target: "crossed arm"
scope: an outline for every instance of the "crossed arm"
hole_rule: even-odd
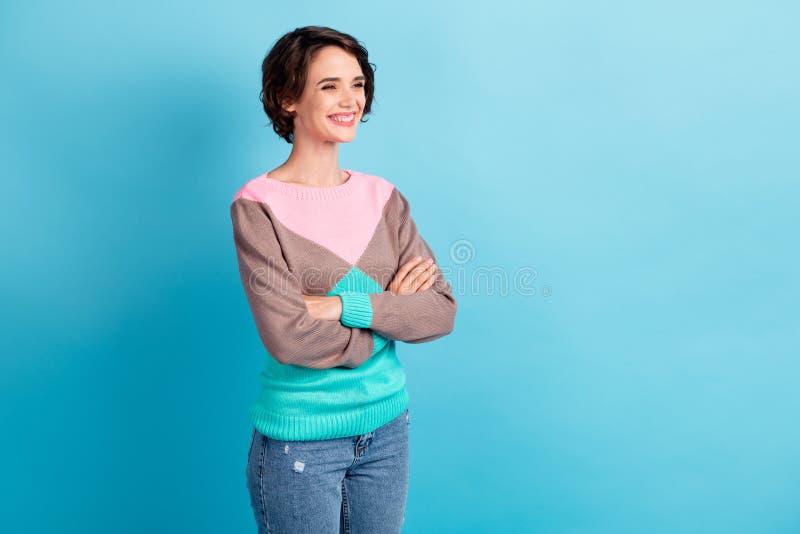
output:
[[[434,264],[424,268],[416,264],[418,257],[436,258],[417,231],[406,200],[398,191],[401,200],[399,234],[401,268],[387,291],[376,293],[345,292],[329,297],[304,295],[299,281],[288,268],[267,212],[259,202],[241,198],[234,201],[230,209],[239,270],[246,295],[261,340],[268,353],[280,363],[320,369],[359,366],[390,339],[418,343],[434,340],[452,331],[456,307],[451,288]]]
[[[430,288],[436,280],[436,265],[431,258],[422,262],[422,257],[418,256],[410,260],[399,269],[390,285],[388,290],[398,295],[410,294]],[[343,299],[338,295],[330,296],[304,295],[303,296],[309,312],[313,317],[320,319],[340,321],[343,310]]]
[[[411,215],[408,200],[396,190],[398,203],[395,215],[398,221],[399,263],[402,267],[418,258],[430,258],[433,262],[429,280],[417,291],[406,294],[390,290],[377,293],[343,292],[338,295],[342,302],[341,323],[347,326],[369,329],[384,337],[409,343],[421,343],[434,340],[449,334],[453,328],[457,305],[450,286],[435,265],[436,259],[434,253],[419,233]],[[420,270],[415,267],[412,272]]]
[[[320,369],[342,366],[352,368],[359,366],[375,352],[377,342],[385,342],[367,329],[347,327],[339,322],[316,318],[309,313],[303,297],[301,284],[286,263],[269,216],[261,202],[240,198],[233,201],[230,209],[234,240],[242,284],[261,340],[268,353],[280,363]]]

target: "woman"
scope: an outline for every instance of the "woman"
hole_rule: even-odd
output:
[[[261,101],[276,133],[293,146],[287,162],[246,182],[236,193],[230,210],[241,281],[266,354],[264,370],[260,373],[261,393],[248,410],[253,430],[246,471],[247,485],[260,533],[399,532],[404,519],[409,475],[408,408],[405,374],[395,352],[395,341],[419,343],[438,339],[452,331],[457,306],[451,288],[437,268],[433,252],[417,231],[407,199],[385,178],[338,167],[338,144],[354,140],[356,126],[372,107],[374,74],[365,49],[352,37],[329,28],[312,26],[297,29],[280,38],[263,61]]]

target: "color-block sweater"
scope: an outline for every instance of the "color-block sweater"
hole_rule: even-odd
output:
[[[262,433],[275,439],[307,441],[352,436],[370,432],[399,415],[409,403],[405,373],[396,355],[395,342],[420,343],[443,337],[452,331],[457,307],[451,287],[438,268],[432,288],[403,296],[386,290],[401,265],[416,256],[436,258],[416,228],[408,201],[393,184],[381,177],[346,169],[349,179],[333,187],[312,187],[283,182],[263,174],[246,182],[235,194],[230,209],[236,253],[243,287],[257,330],[266,352],[265,366],[260,375],[260,393],[249,409],[250,422]],[[337,295],[343,304],[340,321],[317,319],[310,315],[302,295]]]

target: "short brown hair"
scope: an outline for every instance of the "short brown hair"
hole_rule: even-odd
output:
[[[326,46],[337,46],[355,56],[365,77],[365,90],[366,100],[361,122],[368,122],[362,118],[370,113],[374,92],[374,73],[376,66],[368,61],[368,53],[365,47],[352,36],[327,27],[317,26],[306,26],[287,33],[277,40],[262,62],[262,85],[259,98],[275,132],[292,145],[294,137],[294,119],[291,113],[284,110],[281,103],[294,103],[300,98],[305,87],[309,64],[317,51]]]

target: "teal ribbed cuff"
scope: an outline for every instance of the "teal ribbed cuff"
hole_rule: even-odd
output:
[[[347,327],[369,328],[372,322],[373,312],[369,294],[367,293],[346,291],[338,294],[342,302],[342,306],[341,323]]]

